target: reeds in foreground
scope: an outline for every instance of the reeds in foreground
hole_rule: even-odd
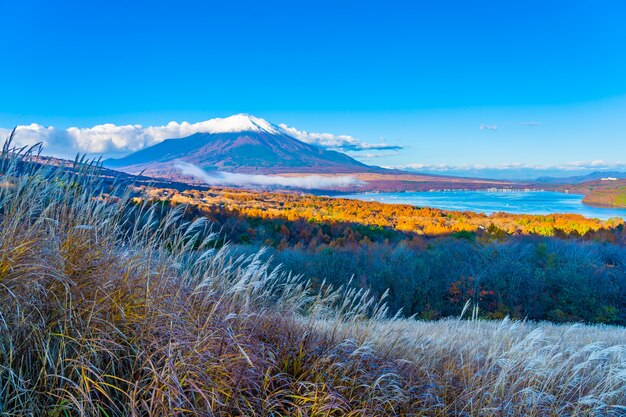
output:
[[[447,320],[428,323],[390,317],[383,304],[373,302],[366,292],[323,287],[314,294],[299,276],[269,268],[259,254],[238,258],[225,246],[217,249],[211,227],[203,219],[190,224],[183,221],[183,207],[161,211],[147,205],[135,206],[122,189],[102,196],[95,164],[77,161],[73,170],[28,162],[33,152],[12,150],[7,143],[0,157],[0,412],[4,416],[382,416],[386,415],[443,416],[499,416],[626,415],[626,330],[614,327]]]

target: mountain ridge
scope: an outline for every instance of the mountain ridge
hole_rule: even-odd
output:
[[[164,174],[175,169],[175,161],[182,161],[193,164],[208,171],[221,170],[230,172],[276,174],[283,173],[341,173],[364,172],[388,172],[385,168],[367,165],[343,153],[306,143],[288,134],[285,130],[262,119],[245,115],[237,115],[222,119],[217,119],[205,132],[201,132],[177,139],[167,139],[159,143],[118,159],[109,159],[104,162],[106,166],[133,172],[143,171]]]
[[[578,184],[591,181],[601,180],[602,178],[613,177],[619,179],[626,179],[626,172],[616,171],[595,171],[588,174],[578,175],[566,177],[554,177],[546,176],[537,178],[535,181],[539,183],[560,184]]]

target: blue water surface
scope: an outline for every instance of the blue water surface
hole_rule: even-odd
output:
[[[438,191],[434,192],[369,193],[341,195],[337,197],[394,204],[408,204],[420,207],[430,207],[448,210],[469,211],[488,213],[501,212],[524,214],[574,213],[593,218],[604,219],[615,217],[626,219],[626,209],[602,208],[587,206],[582,203],[583,196],[578,194],[569,194],[547,191]]]

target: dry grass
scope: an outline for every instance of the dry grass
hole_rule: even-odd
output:
[[[268,268],[258,255],[245,258],[231,256],[228,247],[214,249],[210,225],[202,220],[189,224],[182,222],[182,207],[159,214],[155,207],[132,206],[123,194],[119,199],[94,198],[99,190],[93,165],[77,163],[75,172],[23,163],[30,153],[11,151],[6,145],[0,158],[0,341],[0,415],[9,416],[276,416],[613,415],[625,414],[626,366],[625,330],[619,328],[452,320],[426,323],[389,318],[384,305],[373,302],[366,292],[325,289],[312,295],[299,277]]]
[[[504,321],[470,321],[451,319],[432,322],[419,322],[404,319],[337,326],[333,321],[317,321],[318,332],[334,332],[337,338],[352,339],[356,345],[370,346],[380,357],[405,362],[404,375],[409,375],[418,396],[424,401],[423,407],[435,411],[440,415],[502,415],[507,416],[530,415],[542,416],[587,415],[626,415],[626,329],[608,326],[564,325]]]

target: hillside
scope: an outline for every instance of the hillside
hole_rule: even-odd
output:
[[[78,170],[23,162],[16,153],[4,152],[0,156],[0,328],[0,414],[11,416],[35,415],[132,416],[260,416],[274,415],[329,416],[391,416],[502,415],[519,416],[618,415],[626,400],[624,328],[607,326],[560,325],[504,320],[489,322],[478,320],[479,311],[474,307],[471,320],[452,319],[426,322],[396,317],[366,289],[334,288],[273,268],[263,260],[264,251],[242,256],[227,246],[216,246],[217,237],[204,217],[190,223],[184,220],[185,207],[133,204],[123,188],[113,196],[102,194],[97,167],[80,165]]]
[[[490,228],[497,230],[503,236],[552,236],[557,235],[579,237],[587,235],[594,237],[594,232],[607,231],[624,227],[625,221],[620,219],[602,220],[587,218],[578,214],[556,214],[542,215],[512,214],[500,212],[489,214],[466,211],[443,210],[429,207],[418,207],[406,204],[392,204],[298,193],[285,193],[217,187],[211,187],[207,190],[190,189],[183,191],[153,187],[142,187],[137,198],[164,202],[173,205],[184,205],[198,208],[203,215],[233,217],[238,215],[264,219],[278,219],[301,220],[319,224],[344,223],[375,228],[386,228],[426,237],[451,235],[460,232],[482,234]]]
[[[135,175],[116,170],[104,168],[96,161],[90,161],[83,158],[82,159],[68,160],[49,156],[37,155],[38,156],[29,158],[29,162],[20,161],[16,161],[16,170],[26,170],[32,166],[36,166],[40,168],[51,167],[56,167],[60,171],[69,175],[73,174],[75,175],[85,170],[86,166],[94,169],[87,171],[89,175],[97,176],[99,182],[99,186],[106,190],[110,190],[116,187],[124,187],[133,186],[137,187],[146,186],[161,188],[168,188],[179,191],[185,190],[189,188],[189,184],[156,177],[151,177],[143,175]],[[196,185],[196,189],[207,189],[200,185]]]
[[[601,207],[626,208],[626,181],[623,181],[621,185],[617,185],[614,187],[603,189],[594,189],[587,193],[583,199],[583,203],[594,206]]]
[[[495,213],[490,215],[374,202],[315,196],[310,194],[278,193],[213,187],[206,191],[189,190],[182,192],[151,188],[142,190],[136,203],[186,207],[185,218],[190,221],[206,217],[240,253],[253,253],[260,246],[268,248],[266,260],[318,282],[323,280],[336,286],[342,286],[354,279],[350,285],[357,289],[366,289],[379,298],[389,289],[387,301],[392,310],[429,319],[458,316],[478,285],[481,295],[474,302],[483,317],[579,322],[626,324],[626,299],[622,298],[626,264],[624,220],[602,221],[572,214],[530,215]],[[575,292],[565,290],[565,286],[576,288]]]
[[[622,208],[626,208],[626,179],[618,179],[610,181],[604,181],[600,180],[590,181],[568,186],[562,186],[558,190],[573,193],[584,194],[583,203],[593,206],[599,207]]]

